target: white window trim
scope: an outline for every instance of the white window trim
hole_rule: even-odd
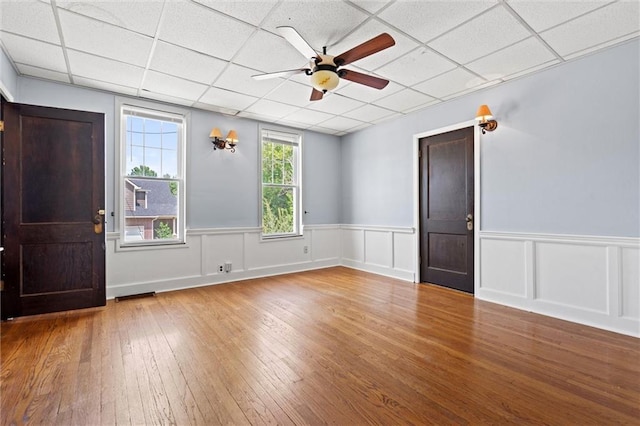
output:
[[[189,147],[188,139],[191,129],[191,115],[188,109],[153,103],[141,100],[121,97],[116,97],[115,104],[115,126],[116,132],[114,136],[115,142],[115,190],[116,196],[114,202],[116,217],[115,223],[116,227],[115,231],[119,233],[118,248],[127,249],[138,249],[174,248],[179,245],[186,246],[186,191],[187,187],[186,176],[188,152]],[[170,117],[182,120],[182,136],[178,153],[178,165],[180,172],[179,185],[180,189],[178,201],[178,227],[180,235],[180,239],[164,240],[152,240],[141,242],[126,242],[125,237],[124,192],[125,169],[126,165],[123,153],[125,140],[123,136],[127,120],[122,120],[124,109],[133,110],[140,110],[156,112],[159,118]]]
[[[274,241],[281,241],[285,239],[299,239],[303,237],[302,208],[302,158],[303,132],[300,130],[274,125],[260,124],[258,130],[258,168],[259,200],[258,204],[259,210],[259,224],[260,228],[261,242]],[[263,143],[262,139],[263,131],[272,131],[297,135],[297,143],[292,144],[297,146],[297,165],[296,169],[297,189],[297,193],[296,202],[294,208],[294,226],[295,230],[293,233],[264,235],[263,230],[263,206],[262,202],[263,196],[262,167],[262,147]]]

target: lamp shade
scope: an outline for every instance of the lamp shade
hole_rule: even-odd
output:
[[[210,135],[208,136],[212,139],[217,138],[221,138],[222,136],[221,132],[219,128],[216,127],[212,129]]]
[[[480,121],[484,121],[489,120],[493,118],[493,116],[489,108],[486,104],[484,104],[479,107],[476,114],[476,120]]]
[[[322,91],[328,91],[334,89],[338,86],[339,81],[339,77],[335,72],[328,70],[319,70],[314,72],[311,76],[311,83],[313,87],[317,90]]]
[[[226,141],[230,143],[236,144],[238,143],[238,139],[237,132],[234,130],[230,130],[226,138]]]

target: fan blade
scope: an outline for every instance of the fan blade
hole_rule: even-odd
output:
[[[363,58],[395,45],[395,41],[388,33],[383,33],[335,57],[334,61],[337,66],[342,66]]]
[[[389,82],[388,80],[373,76],[350,70],[343,69],[339,71],[339,76],[344,79],[378,89],[382,89],[387,86]]]
[[[269,73],[255,75],[251,76],[256,80],[262,80],[275,78],[280,77],[288,77],[300,73],[310,71],[309,69],[305,68],[301,69],[289,70],[284,71]]]
[[[312,101],[321,100],[323,97],[323,92],[318,90],[314,88],[313,87],[310,99]]]
[[[287,26],[280,26],[276,28],[276,29],[280,35],[284,38],[297,50],[304,56],[308,59],[315,58],[317,55],[316,51],[311,47],[293,27]]]

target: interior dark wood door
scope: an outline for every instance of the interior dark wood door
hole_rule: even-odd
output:
[[[473,127],[462,129],[420,139],[420,199],[421,233],[420,237],[421,281],[437,284],[472,293],[474,289],[474,246],[473,227],[474,199],[474,132]]]
[[[4,252],[2,270],[6,286],[2,294],[2,318],[4,318],[105,305],[105,241],[103,225],[104,191],[104,114],[4,103],[2,107],[5,129],[3,137],[2,200],[3,240]]]

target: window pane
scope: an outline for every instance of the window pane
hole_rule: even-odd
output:
[[[294,188],[273,187],[264,185],[263,190],[263,234],[273,234],[292,233],[295,231],[294,226]]]
[[[176,239],[180,237],[177,226],[178,220],[179,181],[164,180],[137,178],[126,178],[125,183],[124,199],[125,211],[125,242],[166,239]]]
[[[294,147],[287,145],[283,146],[283,184],[295,184],[294,175]]]

